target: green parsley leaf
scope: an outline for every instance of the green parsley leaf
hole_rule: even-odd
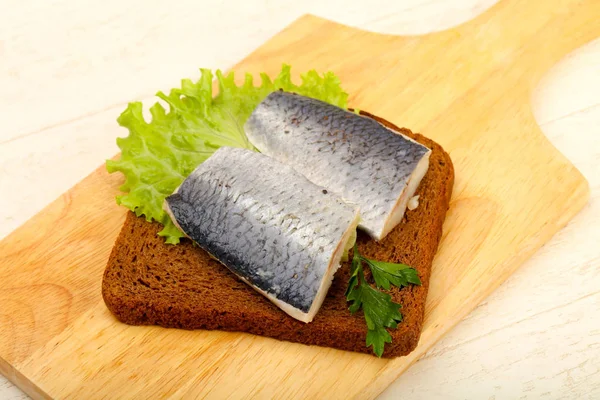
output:
[[[186,79],[182,80],[180,88],[173,89],[167,94],[158,91],[157,96],[168,105],[168,111],[158,102],[150,108],[151,119],[147,122],[143,115],[143,108],[140,102],[130,103],[118,119],[118,123],[129,131],[128,137],[116,139],[121,151],[120,159],[105,162],[109,173],[120,172],[125,175],[125,182],[120,189],[124,194],[117,197],[117,203],[130,209],[139,216],[144,215],[148,221],[156,220],[165,227],[158,235],[164,236],[167,243],[177,244],[183,235],[175,226],[162,208],[165,197],[171,194],[193,170],[221,146],[241,147],[255,150],[246,137],[243,126],[255,107],[271,92],[280,89],[319,99],[342,108],[347,108],[347,94],[341,88],[339,79],[331,72],[320,74],[313,70],[302,76],[299,86],[291,82],[291,66],[284,65],[280,73],[273,81],[265,74],[260,74],[261,84],[255,87],[252,75],[246,74],[244,83],[238,86],[234,80],[234,74],[223,75],[220,70],[216,72],[218,94],[213,98],[213,75],[210,70],[201,69],[201,78],[196,82]]]
[[[378,288],[393,285],[401,287],[411,283],[421,285],[420,281],[415,270],[403,264],[396,264],[367,259],[360,255],[355,244],[351,268],[351,274],[346,292],[347,301],[351,302],[349,309],[353,314],[362,309],[368,329],[366,340],[366,347],[372,346],[374,352],[379,358],[383,354],[385,343],[391,343],[392,338],[386,328],[396,329],[398,323],[402,321],[402,315],[400,311],[401,305],[392,301],[392,297],[388,294],[372,287],[366,280],[362,265],[363,261],[369,265]]]
[[[418,276],[416,270],[405,264],[398,263],[398,264],[373,260],[362,257],[361,258],[369,266],[376,284],[378,288],[389,290],[392,285],[399,287],[404,287],[411,283],[417,285],[421,285],[421,281]]]
[[[361,259],[359,256],[355,256],[358,254],[356,244],[355,244],[353,248],[354,254],[351,264],[351,274],[346,292],[345,294],[347,298],[354,288],[358,285],[359,273],[361,273],[364,279],[364,275],[362,271]]]

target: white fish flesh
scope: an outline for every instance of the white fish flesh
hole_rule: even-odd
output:
[[[365,230],[376,240],[382,239],[401,221],[409,201],[413,196],[428,169],[431,150],[411,139],[382,125],[373,119],[353,113],[315,99],[281,91],[270,93],[256,108],[245,125],[245,131],[252,144],[261,152],[290,166],[316,184],[324,187],[360,207],[361,219],[360,227]]]
[[[310,322],[322,304],[345,249],[355,234],[359,218],[359,210],[357,206],[344,202],[340,197],[311,182],[291,168],[263,154],[236,148],[222,147],[192,173],[173,194],[166,198],[164,207],[176,225],[189,237],[238,276],[292,317],[305,322]]]

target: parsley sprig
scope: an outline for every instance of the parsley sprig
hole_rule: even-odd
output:
[[[385,343],[391,343],[392,338],[386,328],[396,329],[398,323],[402,321],[402,315],[400,311],[401,305],[394,302],[389,294],[377,289],[383,288],[388,291],[392,286],[404,287],[410,284],[421,285],[421,281],[418,276],[416,270],[405,264],[399,264],[372,260],[360,255],[355,244],[353,252],[353,257],[351,265],[351,275],[346,293],[347,301],[352,302],[349,308],[350,312],[354,314],[362,308],[368,330],[366,340],[366,347],[372,346],[375,354],[380,358],[383,354]],[[372,287],[365,278],[363,267],[363,261],[370,269],[377,288]]]

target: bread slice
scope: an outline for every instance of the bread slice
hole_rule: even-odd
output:
[[[326,299],[313,321],[307,324],[291,318],[187,239],[177,246],[167,244],[156,234],[162,227],[157,223],[149,223],[129,212],[125,223],[115,243],[104,274],[102,292],[107,307],[122,322],[135,325],[158,325],[170,328],[222,330],[245,332],[310,345],[315,345],[372,354],[372,349],[365,346],[367,329],[362,312],[351,315],[344,295],[349,277],[349,263],[343,264],[336,274]],[[362,113],[395,130],[399,131],[432,149],[429,169],[417,192],[420,204],[414,211],[407,211],[401,223],[381,242],[372,241],[366,234],[359,232],[357,241],[360,252],[367,257],[394,262],[403,262],[416,268],[424,285],[390,289],[393,299],[402,305],[403,320],[395,330],[391,330],[392,343],[387,345],[383,357],[395,357],[408,354],[416,347],[421,333],[432,262],[442,233],[442,227],[449,204],[454,180],[454,171],[449,155],[436,143],[419,134],[403,129],[370,114]]]

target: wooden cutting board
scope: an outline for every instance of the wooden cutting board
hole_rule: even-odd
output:
[[[492,291],[584,206],[589,195],[585,179],[545,138],[534,121],[529,102],[530,94],[542,75],[565,54],[600,35],[600,0],[504,0],[476,19],[455,29],[423,36],[401,37],[367,33],[312,16],[302,17],[233,68],[237,71],[276,73],[283,62],[292,64],[296,72],[311,69],[332,70],[340,77],[354,107],[369,110],[401,126],[421,132],[442,144],[450,153],[456,168],[456,183],[440,249],[434,263],[423,333],[418,347],[410,356],[389,361],[370,356],[294,344],[243,334],[219,332],[168,330],[156,327],[133,327],[118,323],[106,309],[100,297],[101,278],[110,250],[127,212],[113,203],[122,176],[109,176],[102,166],[0,243],[0,371],[34,398],[148,398],[152,397],[269,398],[372,398],[379,393]]]

